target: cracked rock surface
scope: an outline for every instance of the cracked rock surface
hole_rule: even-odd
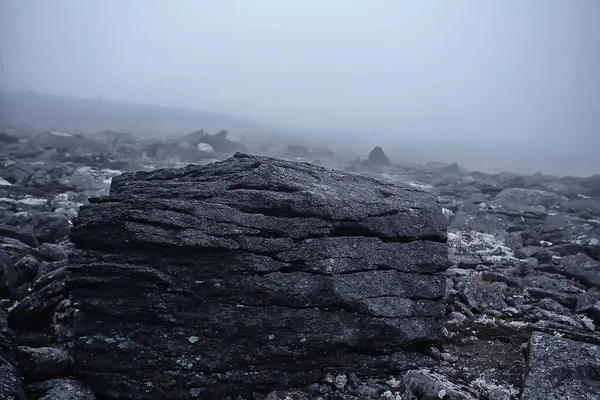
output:
[[[236,153],[235,157],[210,165],[121,175],[113,180],[109,196],[81,208],[70,238],[76,247],[69,260],[67,288],[76,311],[72,323],[74,374],[100,395],[133,398],[164,395],[175,399],[250,393],[282,385],[304,385],[329,371],[366,374],[399,372],[430,363],[431,359],[414,350],[416,345],[441,339],[446,262],[446,217],[428,194],[311,165]]]

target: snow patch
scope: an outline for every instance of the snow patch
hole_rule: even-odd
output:
[[[474,231],[448,231],[448,238],[449,254],[451,257],[455,255],[480,255],[484,261],[493,262],[505,260],[514,260],[516,259],[512,250],[506,244],[503,239],[491,234]]]
[[[6,180],[4,178],[0,177],[0,186],[11,186],[12,184]]]
[[[215,151],[215,150],[210,144],[204,143],[199,143],[197,146],[198,150],[203,152],[210,153],[214,153]]]
[[[68,133],[56,131],[50,131],[51,134],[56,136],[65,137],[71,137],[74,136]]]

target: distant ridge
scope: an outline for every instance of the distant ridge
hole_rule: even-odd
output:
[[[275,132],[275,129],[259,122],[248,119],[217,113],[173,107],[140,104],[114,100],[81,98],[38,94],[31,91],[8,92],[0,90],[0,114],[11,124],[41,130],[52,130],[72,132],[95,132],[109,130],[128,132],[140,135],[162,136],[175,134],[179,135],[200,129],[210,132],[226,129],[236,136],[248,133],[270,134]]]

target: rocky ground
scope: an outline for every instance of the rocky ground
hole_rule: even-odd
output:
[[[74,359],[68,346],[61,341],[71,308],[62,277],[73,244],[68,240],[71,228],[81,206],[89,203],[90,198],[107,195],[112,178],[126,171],[146,171],[189,164],[206,164],[226,158],[238,150],[312,163],[434,194],[448,221],[447,237],[449,262],[446,274],[444,336],[415,350],[429,360],[400,373],[370,375],[331,371],[307,386],[255,394],[253,398],[284,399],[326,398],[453,399],[600,399],[600,189],[600,176],[581,178],[501,173],[494,175],[465,170],[455,164],[392,164],[381,149],[375,149],[365,161],[327,149],[290,144],[281,146],[247,137],[243,143],[228,140],[226,131],[211,135],[199,131],[171,141],[140,139],[124,133],[108,131],[86,136],[55,132],[33,133],[9,126],[0,133],[0,393],[6,399],[95,399],[90,389],[72,377]]]

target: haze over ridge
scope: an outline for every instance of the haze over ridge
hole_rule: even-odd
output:
[[[600,28],[596,26],[600,3],[590,0],[573,2],[552,0],[486,2],[470,1],[370,2],[186,1],[97,1],[3,1],[0,6],[0,85],[8,90],[30,89],[44,93],[179,106],[231,114],[354,141],[371,145],[378,142],[403,149],[422,146],[429,155],[486,164],[502,169],[590,174],[600,170],[597,154],[600,147]]]

